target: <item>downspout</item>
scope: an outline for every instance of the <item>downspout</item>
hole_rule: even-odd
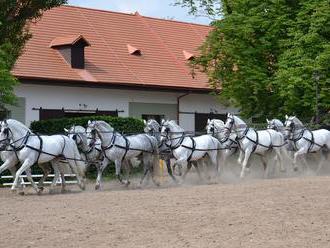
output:
[[[180,99],[190,94],[190,92],[188,92],[184,94],[177,97],[177,122],[179,126],[180,123],[180,119],[179,121],[180,113]]]

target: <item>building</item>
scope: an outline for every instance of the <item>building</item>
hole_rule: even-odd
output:
[[[226,111],[234,111],[221,105],[210,93],[206,75],[196,72],[192,77],[191,70],[187,64],[198,53],[198,49],[210,30],[209,26],[145,17],[138,13],[128,14],[70,6],[63,6],[46,11],[42,18],[35,23],[29,24],[33,36],[27,43],[23,53],[15,65],[13,73],[21,83],[16,89],[16,93],[19,98],[19,106],[10,107],[10,116],[30,125],[31,121],[43,119],[104,114],[124,117],[128,116],[140,118],[173,119],[178,120],[181,126],[187,130],[200,130],[204,128],[208,117],[215,116],[223,118]]]

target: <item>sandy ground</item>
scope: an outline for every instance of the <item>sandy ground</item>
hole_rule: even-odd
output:
[[[138,189],[133,186],[126,190],[115,182],[107,184],[107,188],[100,192],[95,192],[90,184],[86,192],[82,192],[76,187],[72,187],[70,193],[36,195],[30,188],[26,196],[13,195],[8,189],[0,189],[0,247],[135,247],[255,247],[330,247],[330,176],[279,179],[253,180],[231,184],[224,183],[205,185],[191,185],[152,187]]]

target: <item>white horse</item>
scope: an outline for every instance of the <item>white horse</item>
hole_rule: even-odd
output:
[[[128,136],[124,136],[115,131],[109,124],[103,121],[89,121],[88,126],[86,131],[89,143],[89,146],[93,146],[96,140],[97,136],[100,138],[104,158],[97,177],[96,184],[98,190],[101,186],[102,173],[110,161],[115,162],[116,174],[119,181],[125,185],[129,185],[129,169],[128,171],[126,180],[123,180],[121,176],[122,163],[128,168],[129,166],[129,162],[132,158],[136,158],[137,156],[142,155],[144,170],[144,175],[146,175],[148,171],[152,171],[152,177],[154,184],[159,185],[154,179],[153,167],[158,163],[158,144],[156,138],[146,134],[141,134]],[[142,183],[144,176],[141,180]]]
[[[97,139],[93,147],[88,146],[88,141],[85,128],[81,126],[73,126],[68,130],[69,129],[64,129],[64,130],[68,135],[68,137],[74,140],[77,146],[79,151],[82,158],[85,162],[87,166],[86,167],[86,171],[88,166],[93,165],[95,165],[98,170],[103,159],[103,154],[101,148],[101,140]]]
[[[308,168],[307,163],[303,156],[309,153],[320,151],[322,151],[323,156],[318,169],[319,170],[323,162],[328,159],[329,149],[330,151],[330,131],[325,129],[321,129],[313,131],[311,131],[304,127],[303,123],[295,116],[289,116],[291,117],[286,116],[285,126],[287,135],[289,140],[293,143],[293,146],[295,151],[293,161],[294,170],[298,170],[297,164],[297,160],[298,156],[302,157],[302,160]]]
[[[285,170],[283,166],[282,155],[282,151],[285,144],[284,138],[282,134],[274,130],[269,129],[267,130],[256,131],[253,129],[248,127],[246,123],[238,117],[230,113],[228,113],[227,119],[225,125],[227,130],[226,134],[227,138],[233,132],[235,132],[237,136],[237,140],[240,148],[244,154],[244,158],[243,163],[242,161],[242,157],[240,157],[239,162],[242,163],[242,167],[240,177],[244,179],[245,173],[246,168],[247,170],[248,161],[252,153],[260,155],[264,167],[265,175],[266,177],[267,173],[267,164],[264,156],[268,151],[272,150],[275,152],[280,164],[281,171]]]
[[[70,167],[77,176],[78,184],[80,188],[84,189],[85,186],[83,181],[81,180],[83,164],[81,161],[80,155],[74,141],[67,137],[62,135],[40,136],[34,135],[24,124],[12,119],[11,119],[0,122],[0,150],[2,150],[9,146],[11,146],[14,151],[17,155],[17,157],[22,164],[16,173],[15,179],[12,188],[14,191],[18,186],[19,178],[23,172],[28,170],[35,163],[40,164],[53,161],[58,161],[64,158],[66,158]],[[38,194],[40,191],[31,179],[31,184]],[[57,164],[53,162],[53,166],[57,167]]]
[[[164,160],[166,163],[168,173],[172,180],[176,182],[177,181],[173,174],[173,172],[171,166],[171,162],[170,160],[173,156],[170,149],[165,145],[165,143],[160,141],[161,136],[160,135],[161,130],[161,126],[156,120],[152,119],[151,119],[147,121],[144,120],[145,128],[144,127],[144,132],[156,138],[158,142],[158,149],[160,154],[160,158]]]
[[[216,174],[217,176],[220,166],[219,167],[221,145],[219,141],[215,138],[209,135],[204,135],[196,137],[189,137],[184,134],[184,129],[177,125],[175,121],[171,120],[172,121],[163,121],[162,125],[161,136],[160,141],[165,143],[165,145],[171,149],[174,157],[176,159],[175,164],[180,166],[187,165],[187,171],[184,173],[187,174],[191,167],[190,162],[202,160],[207,154],[212,164],[216,170]]]
[[[0,152],[0,157],[3,163],[0,167],[0,176],[7,168],[15,179],[17,170],[19,167],[19,161],[17,152],[14,151],[12,147],[7,147],[5,151]],[[65,185],[64,170],[67,166],[67,163],[64,161],[59,161],[55,160],[51,162],[55,175],[51,185],[52,190],[56,185],[60,175],[61,176],[62,192],[66,191],[65,190]],[[46,163],[37,165],[43,170],[43,176],[40,180],[38,185],[38,189],[39,189],[38,193],[42,193],[43,189],[44,182],[48,175],[51,170],[50,164]],[[32,184],[30,185],[35,185],[32,177],[31,168],[28,168],[25,172],[28,180]],[[25,194],[22,190],[24,181],[20,176],[19,180],[19,184],[20,194]]]
[[[225,167],[227,159],[239,150],[239,148],[236,139],[236,134],[232,133],[228,136],[224,136],[223,133],[227,131],[226,130],[225,125],[223,121],[219,119],[211,119],[213,120],[208,119],[206,128],[207,132],[207,134],[209,134],[218,139],[221,144],[222,148],[221,153],[223,154],[221,155],[223,167]]]

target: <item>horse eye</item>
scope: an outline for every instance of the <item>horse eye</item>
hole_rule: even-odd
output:
[[[5,135],[8,135],[9,133],[9,132],[8,128],[5,128],[3,132],[4,132]]]
[[[165,129],[165,132],[169,132],[170,131],[168,127]]]
[[[73,135],[72,139],[73,137],[73,140],[75,140],[77,139],[77,135],[75,135],[77,134]]]
[[[161,132],[161,127],[159,127],[159,132]]]

